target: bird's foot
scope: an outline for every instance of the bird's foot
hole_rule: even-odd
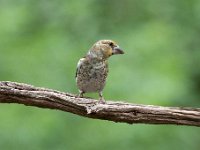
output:
[[[99,102],[98,100],[98,104],[106,104],[106,102],[103,97],[100,97]]]
[[[106,102],[103,97],[103,94],[101,90],[99,93],[99,99],[98,104],[105,104]]]
[[[83,98],[83,96],[84,92],[80,91],[81,92],[77,95],[75,96],[78,98]]]
[[[83,98],[83,94],[78,94],[78,98]]]
[[[75,97],[78,98],[82,98],[84,97],[79,94],[76,94]]]

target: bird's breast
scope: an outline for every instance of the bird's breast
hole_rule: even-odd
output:
[[[94,63],[89,63],[81,68],[79,73],[77,77],[77,84],[80,89],[86,92],[93,92],[100,91],[104,88],[108,71],[108,67],[106,63],[104,62],[92,62]]]
[[[105,65],[105,63],[101,62],[94,64],[93,67],[94,69],[99,70],[104,69]]]
[[[88,70],[88,73],[90,77],[90,80],[94,80],[95,79],[99,81],[102,81],[103,82],[107,76],[107,71],[108,69],[105,63],[103,62],[98,62],[100,63],[91,64],[90,70]]]

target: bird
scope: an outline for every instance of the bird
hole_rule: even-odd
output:
[[[105,103],[105,101],[103,95],[103,90],[105,86],[107,77],[108,75],[108,60],[110,56],[120,54],[124,54],[124,51],[112,40],[99,40],[90,48],[85,57],[81,58],[78,62],[76,72],[75,79],[76,77],[76,83],[79,90],[79,94],[78,97],[83,97],[83,94],[88,93],[98,93],[99,95],[99,103]]]

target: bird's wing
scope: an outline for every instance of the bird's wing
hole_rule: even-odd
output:
[[[84,57],[82,58],[78,61],[76,72],[75,77],[76,79],[77,75],[78,74],[80,69],[83,64],[83,63],[86,59],[86,57]]]

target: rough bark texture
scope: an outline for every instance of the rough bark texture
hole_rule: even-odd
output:
[[[106,104],[98,104],[97,100],[85,98],[77,98],[75,95],[54,90],[43,88],[33,87],[35,86],[20,83],[5,81],[0,83],[0,103],[15,103],[44,108],[55,109],[60,110],[87,117],[118,122],[125,122],[131,124],[135,123],[156,124],[168,124],[183,125],[196,126],[200,127],[200,108],[190,108],[168,107],[156,106],[148,105],[132,104],[128,103],[120,102],[107,101]]]

